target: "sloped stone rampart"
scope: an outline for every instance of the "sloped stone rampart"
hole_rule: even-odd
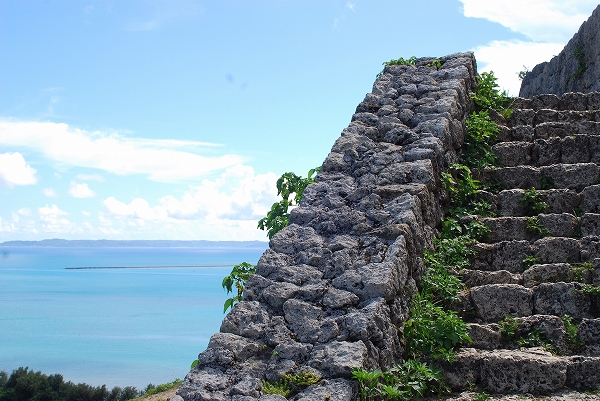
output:
[[[430,248],[442,216],[441,202],[445,196],[439,185],[439,173],[455,162],[464,138],[464,121],[473,107],[469,96],[475,85],[476,64],[471,52],[447,55],[442,68],[426,65],[434,59],[419,59],[415,65],[387,66],[375,82],[372,90],[358,106],[351,122],[332,147],[314,184],[307,187],[300,206],[292,211],[289,226],[274,236],[247,285],[243,299],[224,319],[220,331],[211,338],[208,348],[198,356],[199,364],[189,372],[177,395],[187,401],[226,401],[277,400],[283,397],[262,394],[262,380],[276,381],[282,374],[311,370],[324,378],[293,398],[297,400],[355,400],[355,385],[350,379],[352,367],[387,369],[401,361],[404,349],[399,329],[408,317],[408,304],[423,271],[422,249]]]
[[[579,30],[560,53],[549,61],[537,65],[523,78],[519,96],[526,98],[531,98],[537,95],[546,94],[562,95],[571,92],[596,92],[600,91],[600,50],[600,6],[598,6],[586,22],[582,24]],[[585,105],[571,102],[570,110],[586,110]],[[549,109],[559,109],[552,105]]]

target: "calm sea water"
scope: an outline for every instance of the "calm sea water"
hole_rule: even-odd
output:
[[[245,261],[255,264],[267,246],[262,244],[253,247],[171,248],[102,248],[0,247],[0,369],[9,372],[23,365],[48,374],[61,373],[66,380],[110,387],[132,385],[142,389],[149,383],[157,384],[184,377],[197,354],[205,349],[212,334],[218,331],[224,315],[222,308],[227,296],[221,287],[222,278],[230,272],[233,265]],[[145,268],[70,270],[65,267],[101,266],[193,266],[206,267],[181,268]]]

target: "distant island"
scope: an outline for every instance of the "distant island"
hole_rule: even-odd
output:
[[[47,239],[38,241],[8,241],[0,243],[0,247],[190,247],[213,248],[255,248],[266,249],[269,243],[265,241],[233,241],[183,240],[76,240],[54,239]]]

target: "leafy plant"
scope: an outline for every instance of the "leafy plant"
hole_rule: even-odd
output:
[[[573,78],[572,77],[576,78],[580,78],[587,69],[587,66],[585,58],[584,48],[582,47],[576,47],[573,52],[573,56],[579,63],[579,65],[575,72],[569,77]]]
[[[442,182],[449,194],[451,205],[451,207],[468,207],[476,198],[477,192],[479,189],[479,181],[473,178],[469,167],[461,164],[454,164],[449,167],[448,173],[441,173]]]
[[[237,295],[227,299],[224,304],[224,313],[236,303],[242,300],[243,293],[247,281],[251,275],[255,273],[257,267],[245,262],[239,264],[234,266],[230,274],[223,279],[222,283],[222,287],[226,290],[228,294],[232,292],[235,286],[237,290]]]
[[[540,177],[540,188],[543,190],[547,190],[556,188],[556,185],[554,179],[544,174],[543,173]]]
[[[285,173],[277,180],[276,185],[278,191],[277,195],[283,198],[279,201],[274,203],[266,216],[258,221],[258,228],[262,230],[267,230],[267,234],[270,239],[278,232],[289,224],[289,208],[300,204],[304,191],[308,185],[315,182],[313,174],[322,170],[320,166],[309,171],[306,178],[302,177],[290,172]]]
[[[407,340],[409,355],[414,358],[425,357],[450,362],[454,361],[454,347],[461,343],[472,342],[468,335],[466,323],[453,311],[447,311],[426,298],[422,294],[418,294],[413,297],[410,309],[410,317],[404,327],[404,335]]]
[[[190,369],[192,369],[198,365],[199,364],[199,360],[197,359],[195,360],[191,363]]]
[[[480,392],[473,396],[471,400],[474,401],[487,401],[491,399],[491,396],[487,394],[484,392]]]
[[[495,142],[496,136],[499,131],[498,125],[490,118],[487,110],[483,110],[478,112],[473,112],[466,121],[466,134],[463,152],[461,156],[461,161],[470,168],[482,168],[497,165],[497,158],[495,154],[491,149],[491,145]]]
[[[531,72],[527,67],[523,65],[523,70],[518,72],[517,74],[520,80],[523,80],[529,72]]]
[[[580,293],[589,295],[596,296],[600,295],[600,287],[594,286],[590,284],[583,284],[580,289],[575,290]]]
[[[545,236],[550,234],[550,232],[547,228],[542,225],[538,218],[534,216],[535,217],[528,217],[526,223],[526,228],[533,233],[539,236]]]
[[[437,58],[428,63],[427,64],[428,67],[436,67],[437,71],[438,70],[442,67],[445,62],[446,61],[444,57],[440,58]]]
[[[174,381],[162,384],[157,385],[155,386],[151,384],[149,384],[146,388],[144,395],[151,395],[159,393],[173,388],[178,386],[183,383],[183,380],[176,378]]]
[[[523,271],[527,270],[528,269],[532,266],[539,263],[539,259],[537,257],[531,256],[526,256],[522,261],[522,265]]]
[[[410,359],[400,365],[398,365],[385,372],[378,370],[367,371],[360,369],[352,369],[353,378],[358,381],[359,397],[360,401],[398,400],[407,401],[422,397],[426,395],[435,393],[446,392],[447,389],[443,382],[443,378],[441,371],[417,360]]]
[[[386,66],[395,65],[415,65],[417,60],[417,56],[412,56],[411,58],[405,59],[401,57],[397,59],[393,59],[387,62],[383,62],[382,65]]]
[[[477,85],[474,93],[469,94],[477,107],[481,110],[486,110],[490,109],[501,110],[505,108],[508,101],[508,97],[506,91],[499,92],[499,85],[496,83],[497,79],[494,75],[493,71],[489,72],[490,73],[484,72],[477,76]]]
[[[286,398],[290,395],[292,391],[287,381],[282,379],[274,383],[269,382],[265,380],[262,381],[263,386],[262,390],[263,394],[277,394],[282,396]]]
[[[573,318],[568,315],[562,315],[561,319],[565,327],[566,336],[565,339],[567,346],[572,349],[575,350],[582,348],[584,344],[581,340],[578,333],[578,325],[573,322]]]
[[[551,341],[545,338],[545,330],[533,330],[525,337],[521,337],[517,342],[518,346],[523,348],[538,347],[542,347],[548,351],[554,354],[556,353],[556,350],[552,344]]]
[[[548,204],[542,200],[542,195],[534,188],[525,191],[523,197],[519,200],[524,206],[526,214],[530,216],[536,215],[541,213],[545,213],[548,207]]]
[[[322,378],[310,370],[303,370],[296,374],[286,374],[281,377],[287,380],[295,386],[298,387],[306,387],[316,383]]]
[[[518,332],[518,323],[514,317],[506,316],[502,321],[498,322],[500,330],[502,336],[505,341],[509,341],[513,340],[516,336]]]

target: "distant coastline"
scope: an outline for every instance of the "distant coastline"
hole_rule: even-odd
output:
[[[38,241],[7,241],[0,243],[0,247],[171,247],[190,247],[213,248],[261,248],[267,249],[269,243],[265,241],[219,241],[197,240],[193,241],[179,240],[76,240],[54,239],[47,239]]]

